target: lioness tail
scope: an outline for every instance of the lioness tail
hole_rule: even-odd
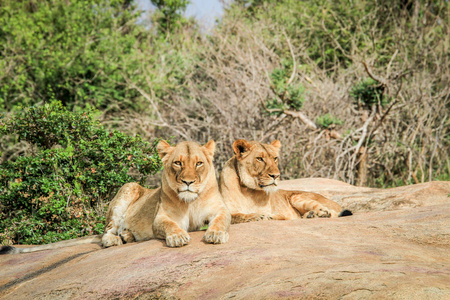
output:
[[[11,246],[2,246],[0,249],[0,255],[7,254],[11,254],[20,253],[19,249]]]
[[[346,210],[342,210],[339,214],[338,217],[342,217],[354,215],[353,214],[350,210],[344,209]]]
[[[90,236],[69,240],[62,241],[54,243],[24,248],[18,248],[11,246],[2,246],[0,249],[0,255],[7,254],[25,253],[38,251],[45,250],[54,249],[73,246],[83,244],[87,244],[92,243],[99,244],[101,243],[101,239],[103,235],[96,235],[94,236]]]

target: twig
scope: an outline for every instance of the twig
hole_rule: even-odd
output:
[[[391,59],[388,65],[386,71],[387,69],[386,73],[388,78],[389,78],[389,76],[391,65],[395,58],[398,53],[398,49],[396,49],[396,50],[391,58]]]
[[[291,53],[293,64],[293,70],[291,75],[288,81],[287,80],[287,85],[290,85],[294,79],[296,74],[296,61],[294,52],[292,46],[288,37],[286,33],[284,31],[283,33],[284,35],[288,44]]]
[[[371,71],[369,67],[365,61],[362,62],[364,66],[366,71],[371,78],[383,85],[383,87],[387,86],[387,82],[384,79],[377,76]]]
[[[305,80],[308,82],[314,87],[321,97],[322,97],[322,95],[321,91],[313,81],[306,75],[304,75]]]
[[[284,112],[284,110],[282,109],[271,109],[267,108],[267,106],[265,104],[263,99],[261,97],[260,100],[263,107],[266,111],[270,113],[277,112]]]
[[[317,125],[312,121],[305,115],[302,112],[298,111],[284,110],[283,112],[287,115],[298,118],[301,121],[308,127],[315,130],[316,128],[317,130]]]
[[[362,145],[366,140],[368,127],[369,125],[372,121],[375,116],[376,112],[375,108],[373,106],[372,108],[372,112],[371,114],[364,124],[362,128],[362,133],[360,138],[355,148],[351,165],[351,170],[353,170],[355,166],[356,162],[356,158]]]
[[[399,89],[397,91],[395,96],[395,100],[393,102],[382,116],[379,120],[375,127],[371,130],[368,136],[368,141],[370,138],[376,131],[381,125],[393,107],[394,105],[398,103],[398,96],[401,90],[403,85],[403,81],[401,80]],[[367,68],[366,70],[368,70]]]
[[[70,206],[69,205],[70,198],[72,195],[73,190],[71,190],[71,192],[67,199],[66,207]]]
[[[330,34],[328,29],[325,25],[324,20],[322,20],[321,25],[324,31],[328,36],[330,38],[331,38],[337,48],[338,47],[340,51],[341,49],[341,53],[351,61],[353,62],[353,57],[347,54],[345,50],[343,49],[341,45],[336,39],[334,36],[334,34]]]
[[[385,119],[386,117],[389,113],[393,106],[398,102],[397,99],[390,105],[390,106],[382,116],[376,125],[370,132],[367,137],[369,139],[381,125]]]
[[[147,94],[147,93],[137,86],[127,78],[125,74],[123,74],[124,77],[129,85],[136,90],[146,99],[151,103],[154,109],[158,116],[159,120],[163,121],[161,122],[163,123],[153,122],[149,122],[149,123],[157,126],[168,127],[182,136],[189,141],[189,137],[184,133],[177,129],[173,126],[168,124],[164,119],[160,113],[156,105],[151,96]]]

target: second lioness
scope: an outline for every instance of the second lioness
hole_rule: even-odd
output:
[[[278,157],[281,144],[277,139],[270,144],[265,144],[253,141],[241,140],[234,141],[233,148],[235,154],[225,165],[220,176],[219,187],[224,200],[232,215],[232,224],[266,219],[285,220],[295,219],[303,217],[307,218],[318,217],[335,217],[347,215],[351,215],[350,211],[342,209],[340,205],[316,193],[300,191],[293,191],[281,190],[277,188],[280,176],[278,165]]]

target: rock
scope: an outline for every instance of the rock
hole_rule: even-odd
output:
[[[341,204],[344,208],[352,210],[354,212],[391,210],[407,207],[413,207],[446,204],[450,202],[450,182],[438,181],[400,187],[385,189],[358,187],[336,180],[317,178],[311,179],[300,179],[283,181],[279,184],[281,189],[292,190],[300,190],[317,192]]]
[[[211,245],[200,242],[204,232],[191,232],[191,244],[181,248],[167,248],[162,241],[154,240],[105,249],[93,244],[22,254],[0,256],[0,299],[108,299],[112,298],[139,299],[227,299],[297,299],[301,298],[338,299],[450,299],[450,197],[450,182],[434,182],[391,189],[372,189],[355,187],[338,181],[317,179],[302,179],[282,183],[283,188],[312,190],[328,196],[354,211],[354,216],[332,219],[303,219],[288,221],[262,221],[231,226],[229,243],[221,245]]]

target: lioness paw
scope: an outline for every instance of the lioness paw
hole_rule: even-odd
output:
[[[180,247],[188,244],[190,240],[190,237],[187,232],[183,231],[178,233],[172,234],[166,237],[166,245],[169,247]]]
[[[203,239],[206,243],[217,244],[225,243],[228,241],[229,237],[228,232],[224,231],[216,230],[210,230],[206,232],[203,238]]]
[[[269,220],[269,216],[263,215],[254,214],[253,216],[247,218],[244,222],[260,221],[263,220]]]
[[[307,212],[301,217],[306,218],[313,218],[317,217],[317,215],[315,211],[311,211]]]
[[[135,241],[135,240],[134,236],[130,230],[126,229],[124,229],[119,235],[124,243],[131,243]]]
[[[316,211],[312,210],[308,212],[306,212],[303,216],[303,218],[313,218],[317,217],[322,218],[329,218],[333,215],[328,210],[324,209],[320,209]]]
[[[103,235],[102,240],[102,246],[106,248],[113,246],[115,246],[122,245],[123,243],[121,237],[114,234],[108,233],[107,233]]]
[[[257,215],[252,218],[249,218],[247,222],[258,221],[269,220],[269,216],[263,215]]]
[[[319,209],[316,213],[317,217],[322,218],[329,218],[331,216],[330,212],[326,209]]]

